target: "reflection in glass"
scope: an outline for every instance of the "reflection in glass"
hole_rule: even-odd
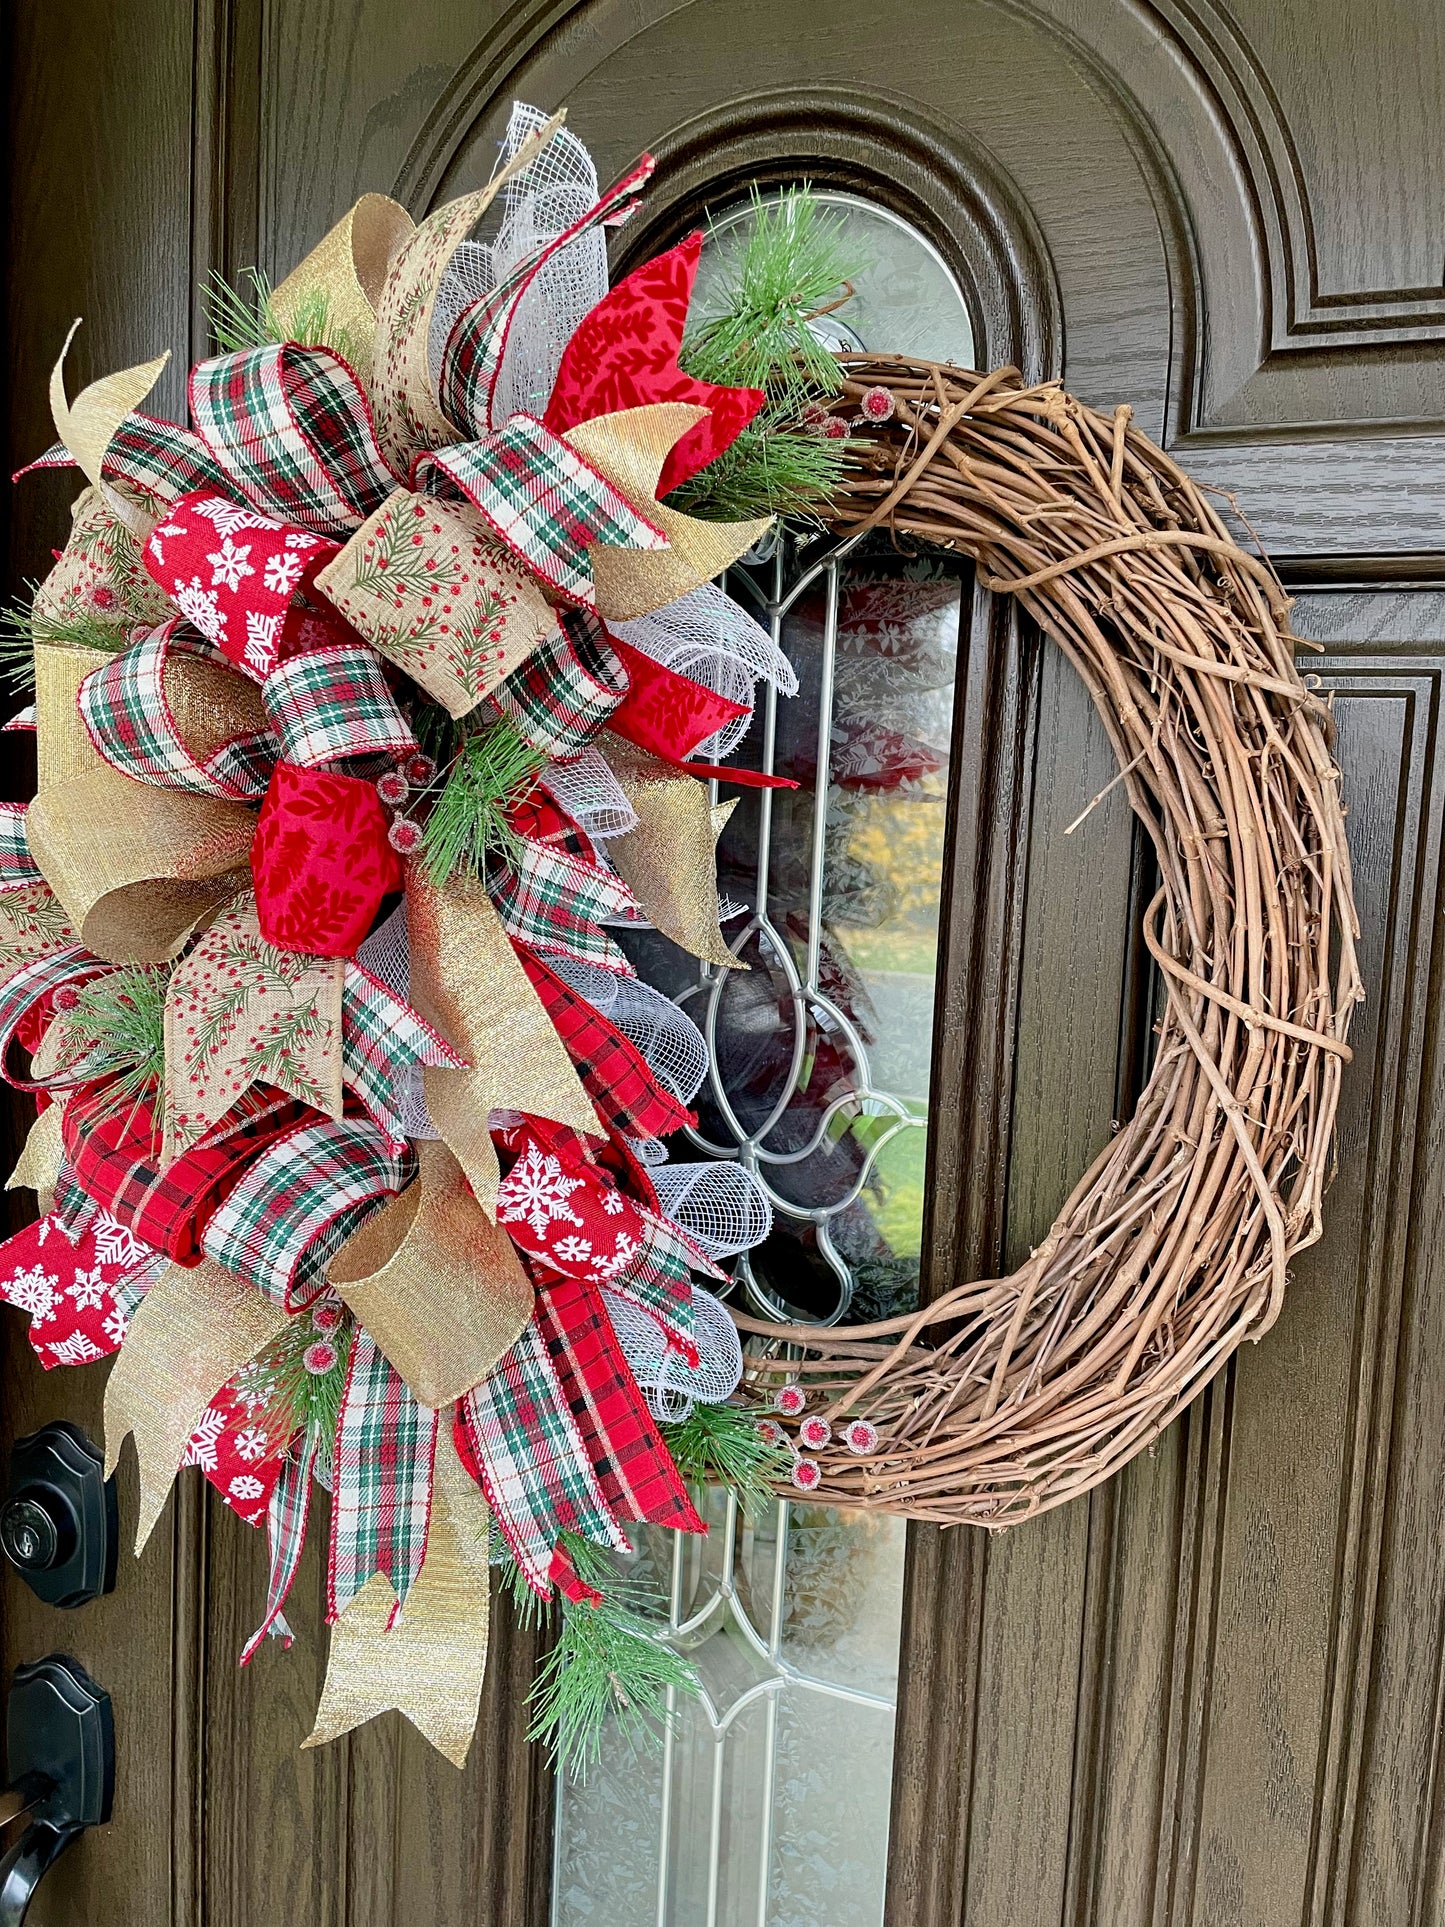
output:
[[[680,1701],[674,1730],[659,1754],[633,1755],[620,1739],[583,1784],[559,1788],[554,1919],[571,1927],[594,1921],[601,1927],[817,1927],[875,1927],[882,1913],[902,1581],[903,1522],[815,1506],[767,1506],[751,1525],[722,1493],[710,1492],[704,1505],[710,1528],[706,1541],[644,1529],[636,1563],[668,1603],[658,1629],[691,1655],[704,1683],[701,1699]]]
[[[655,934],[623,938],[642,975],[678,999],[706,1032],[713,1059],[687,1156],[737,1157],[756,1172],[775,1202],[773,1236],[733,1263],[733,1302],[768,1317],[856,1321],[886,1316],[917,1301],[941,871],[955,674],[968,582],[964,566],[783,537],[730,573],[726,588],[763,622],[798,671],[799,695],[782,703],[766,689],[736,762],[795,778],[796,791],[718,790],[739,799],[718,844],[728,939],[751,968],[731,973],[700,965]],[[705,1540],[640,1529],[633,1567],[661,1596],[657,1635],[689,1653],[705,1685],[700,1701],[681,1699],[662,1750],[635,1756],[618,1737],[583,1784],[558,1787],[553,1927],[880,1927],[885,1885],[905,1533],[902,1520],[775,1502],[748,1521],[729,1497],[710,1491],[699,1502],[711,1528]],[[839,347],[885,347],[969,365],[974,347],[963,300],[937,253],[893,214],[829,190],[854,258],[868,263],[836,324]],[[699,279],[699,308],[747,215],[746,204],[715,221]]]

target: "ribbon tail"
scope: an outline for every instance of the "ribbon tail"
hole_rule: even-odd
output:
[[[289,1647],[293,1637],[282,1610],[294,1580],[306,1536],[313,1471],[319,1443],[314,1431],[308,1430],[299,1458],[287,1458],[270,1499],[267,1521],[270,1561],[266,1613],[242,1651],[239,1664],[247,1665],[268,1634],[282,1638]]]
[[[138,1555],[151,1534],[188,1443],[214,1394],[284,1326],[286,1316],[250,1286],[215,1263],[204,1261],[193,1268],[169,1264],[133,1314],[126,1340],[107,1383],[104,1405],[107,1476],[115,1470],[124,1436],[133,1433],[141,1471],[135,1549]]]
[[[302,1747],[320,1746],[391,1708],[401,1712],[455,1767],[462,1768],[476,1727],[486,1662],[489,1617],[488,1514],[482,1495],[459,1461],[449,1426],[442,1426],[437,1439],[432,1515],[425,1557],[403,1610],[396,1616],[396,1598],[388,1579],[379,1571],[357,1592],[333,1627],[326,1676],[314,1727]]]

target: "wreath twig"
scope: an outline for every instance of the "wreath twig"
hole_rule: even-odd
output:
[[[1012,1524],[1097,1486],[1156,1437],[1247,1337],[1258,1339],[1280,1313],[1291,1256],[1319,1238],[1349,1019],[1363,992],[1354,949],[1358,932],[1330,712],[1296,670],[1287,596],[1266,561],[1241,549],[1198,486],[1119,409],[1107,417],[1050,383],[1028,386],[1011,367],[985,375],[901,356],[848,356],[838,410],[851,416],[870,389],[886,386],[896,405],[887,423],[866,425],[829,524],[843,537],[873,528],[973,555],[987,588],[1012,595],[1077,668],[1107,729],[1132,806],[1154,845],[1160,886],[1144,917],[1144,937],[1165,993],[1152,1072],[1134,1113],[1084,1174],[1042,1243],[1011,1277],[959,1284],[913,1315],[846,1329],[737,1322],[774,1343],[750,1361],[752,1391],[764,1401],[793,1376],[807,1388],[811,1413],[867,1419],[878,1437],[865,1457],[835,1441],[817,1453],[823,1477],[809,1496],[944,1523]]]

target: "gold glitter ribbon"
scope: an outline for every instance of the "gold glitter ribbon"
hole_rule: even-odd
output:
[[[230,743],[270,728],[258,685],[221,663],[182,653],[168,652],[162,679],[163,696],[183,746],[200,762]]]
[[[411,957],[411,999],[416,1008],[470,1064],[466,1070],[427,1066],[422,1073],[426,1104],[443,1139],[457,1157],[487,1217],[494,1217],[499,1171],[487,1120],[492,1109],[510,1109],[550,1118],[587,1134],[601,1135],[602,1127],[549,1015],[526,976],[483,884],[475,877],[454,877],[441,887],[430,882],[419,865],[410,866],[406,895]]]
[[[608,855],[651,921],[669,938],[705,961],[743,970],[748,967],[729,949],[720,927],[715,842],[737,800],[713,810],[704,785],[609,732],[600,740],[605,756],[638,817],[637,828],[608,842]]]
[[[438,1427],[431,1514],[424,1560],[401,1614],[389,1628],[396,1597],[385,1573],[374,1573],[332,1627],[327,1670],[315,1724],[302,1748],[321,1746],[390,1708],[401,1712],[455,1767],[462,1768],[477,1724],[486,1661],[489,1611],[488,1512],[481,1493],[457,1457],[449,1421]]]
[[[77,319],[72,325],[50,377],[49,397],[57,434],[90,482],[109,498],[102,476],[103,457],[119,426],[153,388],[170,357],[168,351],[153,360],[121,371],[89,384],[72,403],[67,401],[64,382],[64,362],[81,320]]]
[[[676,402],[649,404],[594,418],[567,431],[563,438],[604,476],[669,539],[667,550],[647,551],[598,545],[589,548],[598,614],[605,620],[626,620],[654,611],[717,576],[756,543],[771,525],[771,518],[732,522],[709,521],[685,515],[656,501],[656,489],[662,467],[675,442],[710,411],[703,407]]]
[[[63,1100],[53,1102],[36,1117],[30,1128],[20,1157],[5,1184],[6,1189],[30,1188],[36,1192],[42,1213],[50,1208],[63,1158],[61,1126],[63,1115]]]
[[[253,1287],[210,1260],[193,1267],[168,1265],[137,1307],[107,1384],[104,1407],[107,1476],[115,1469],[126,1433],[134,1435],[141,1474],[135,1548],[138,1555],[157,1521],[187,1445],[215,1393],[282,1330],[287,1316]]]
[[[191,934],[250,882],[249,854],[256,818],[242,805],[135,782],[104,764],[87,774],[39,793],[26,814],[30,851],[88,950],[112,963],[162,962],[177,954]]]
[[[447,1405],[476,1385],[511,1347],[533,1314],[534,1291],[509,1238],[482,1213],[453,1154],[440,1141],[418,1141],[419,1179],[353,1233],[330,1264],[328,1279],[423,1406],[434,1409]]]
[[[90,673],[114,660],[114,652],[61,644],[35,643],[37,790],[41,792],[108,766],[93,745],[79,713],[77,699],[80,685]]]
[[[280,327],[289,333],[304,316],[304,311],[324,302],[329,335],[348,350],[347,357],[364,383],[368,380],[376,323],[376,310],[391,262],[415,228],[407,209],[381,193],[364,194],[271,294],[269,308]]]

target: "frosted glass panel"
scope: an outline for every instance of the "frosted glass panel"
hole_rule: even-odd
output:
[[[725,586],[768,627],[799,673],[799,696],[783,702],[765,692],[736,762],[795,778],[795,791],[744,790],[718,847],[729,940],[751,967],[745,974],[701,966],[659,937],[628,935],[626,945],[642,975],[677,999],[708,1035],[714,1063],[696,1104],[700,1125],[676,1155],[741,1159],[774,1199],[775,1229],[766,1244],[732,1262],[731,1300],[753,1314],[835,1321],[882,1317],[917,1301],[941,871],[956,662],[968,582],[962,565],[877,552],[833,558],[827,538],[786,535],[731,572]],[[660,1597],[656,1635],[689,1654],[704,1684],[702,1699],[681,1698],[661,1749],[635,1755],[616,1733],[584,1783],[558,1786],[553,1927],[880,1927],[886,1874],[905,1537],[903,1522],[800,1504],[769,1503],[749,1522],[721,1492],[702,1496],[706,1539],[640,1530],[634,1564]],[[893,214],[828,191],[859,263],[855,300],[826,322],[837,347],[887,348],[969,365],[974,345],[962,297],[939,256]],[[714,221],[697,286],[702,311],[749,216],[745,205]]]
[[[620,1741],[584,1782],[559,1789],[554,1917],[560,1927],[606,1922],[606,1927],[801,1927],[875,1927],[882,1915],[902,1587],[903,1522],[819,1507],[772,1505],[750,1526],[721,1493],[705,1501],[711,1531],[705,1543],[649,1531],[638,1564],[652,1567],[671,1608],[658,1630],[691,1655],[704,1683],[703,1697],[679,1703],[674,1732],[660,1752],[636,1756]],[[779,1538],[788,1548],[780,1574]]]

